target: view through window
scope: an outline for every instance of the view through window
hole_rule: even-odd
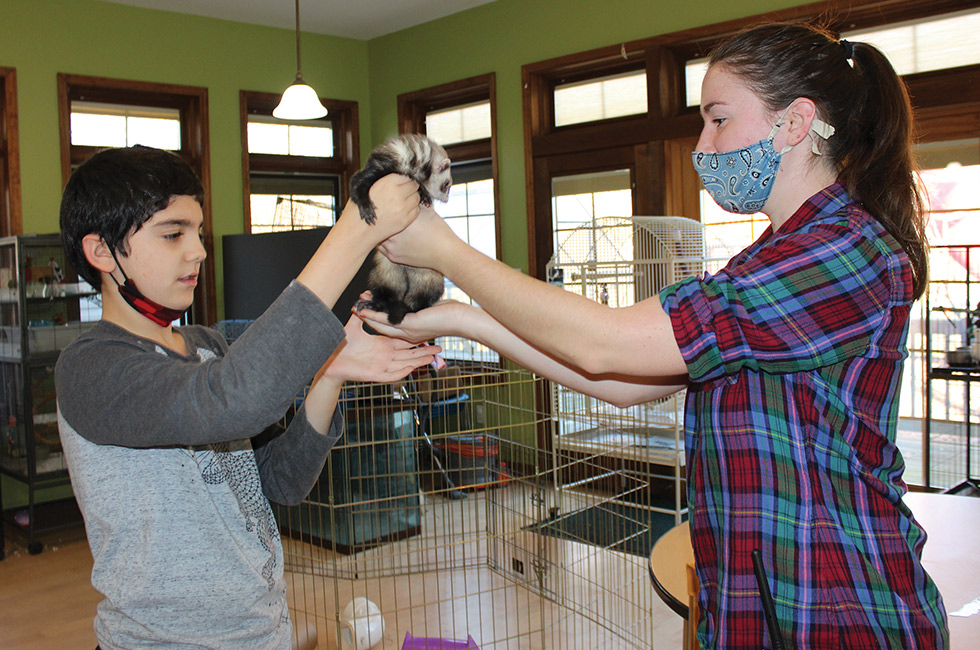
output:
[[[292,173],[270,169],[266,171],[252,171],[250,177],[250,194],[249,198],[251,233],[295,230],[334,225],[337,217],[337,203],[339,199],[339,180],[334,174]],[[308,121],[297,123],[284,122],[269,115],[249,114],[247,124],[248,154],[265,154],[273,167],[279,161],[290,157],[323,158],[334,158],[334,134],[332,124],[327,120]]]
[[[484,75],[399,96],[399,111],[403,132],[423,132],[431,139],[445,147],[452,162],[453,185],[447,203],[436,202],[434,208],[459,237],[491,258],[499,258],[496,194],[494,167],[494,79],[492,75]],[[440,337],[437,342],[444,348],[444,357],[458,362],[499,363],[499,354],[471,340],[455,337]],[[467,294],[446,278],[444,298],[473,303]]]
[[[564,240],[577,228],[596,218],[611,216],[628,217],[632,215],[633,209],[631,182],[631,173],[629,169],[607,171],[556,177],[552,182],[552,200],[553,230],[555,234],[554,250],[558,250]]]
[[[865,42],[873,44],[885,54],[899,75],[906,75],[980,63],[980,48],[977,44],[977,35],[980,31],[980,9],[964,11],[866,30],[843,32],[840,37],[855,42]],[[707,70],[707,57],[689,60],[685,66],[686,106],[697,106],[700,102],[701,83]]]
[[[559,127],[586,122],[645,113],[647,109],[646,71],[634,71],[585,81],[558,85],[554,92],[555,126]]]
[[[948,366],[947,352],[969,344],[967,333],[975,316],[971,311],[980,307],[980,198],[975,190],[980,184],[980,137],[962,140],[923,144],[918,148],[923,165],[920,177],[929,205],[928,237],[930,245],[930,281],[927,300],[920,300],[913,311],[908,342],[910,357],[905,367],[900,417],[909,419],[900,430],[900,444],[905,450],[921,444],[921,428],[918,424],[924,416],[924,400],[928,379],[925,368]],[[966,468],[964,423],[980,409],[980,396],[960,382],[932,381],[928,385],[930,395],[930,485],[950,488],[968,475],[977,476],[980,472],[980,448],[974,431],[971,468]],[[925,322],[928,318],[932,352],[930,366],[926,364]],[[907,471],[913,478],[921,478],[921,466],[910,466]]]
[[[78,146],[105,147],[125,147],[141,145],[178,152],[181,147],[179,110],[166,108],[72,101],[70,118],[71,144]]]

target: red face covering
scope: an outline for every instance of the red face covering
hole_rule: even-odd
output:
[[[182,316],[186,310],[177,310],[163,306],[145,297],[137,288],[134,282],[128,278],[118,261],[113,250],[112,254],[120,271],[123,275],[125,281],[122,285],[112,276],[117,285],[120,294],[127,303],[138,312],[160,326],[166,326]]]

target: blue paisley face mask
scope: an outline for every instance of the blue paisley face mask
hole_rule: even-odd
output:
[[[781,126],[789,106],[779,118],[765,139],[747,147],[724,153],[692,152],[693,163],[703,185],[718,205],[728,212],[749,214],[761,211],[769,197],[782,155],[791,150],[793,145],[787,146],[777,153],[773,146],[774,137]],[[820,156],[814,134],[826,139],[833,135],[835,128],[815,118],[810,130],[812,141],[812,151]]]

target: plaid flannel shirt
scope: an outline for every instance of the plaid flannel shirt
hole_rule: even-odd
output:
[[[919,562],[926,536],[902,501],[904,462],[895,443],[899,393],[913,291],[910,264],[899,243],[837,184],[810,198],[776,233],[770,229],[716,274],[684,280],[659,294],[693,381],[687,396],[685,428],[692,538],[701,588],[698,638],[703,648],[771,648],[751,558],[754,548],[762,554],[786,648],[947,648],[946,613],[938,590]]]

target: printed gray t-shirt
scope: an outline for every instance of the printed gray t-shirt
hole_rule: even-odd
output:
[[[343,329],[330,310],[295,281],[266,313],[252,324],[231,349],[216,331],[196,326],[180,328],[190,353],[184,357],[103,320],[62,352],[55,369],[60,431],[75,494],[81,508],[94,561],[92,583],[104,595],[95,620],[96,635],[103,650],[146,647],[236,649],[289,649],[291,628],[286,603],[282,548],[269,500],[291,505],[304,499],[320,474],[326,454],[343,431],[338,411],[326,436],[310,427],[301,405],[286,431],[253,449],[251,439],[281,419],[300,392],[343,338]]]

